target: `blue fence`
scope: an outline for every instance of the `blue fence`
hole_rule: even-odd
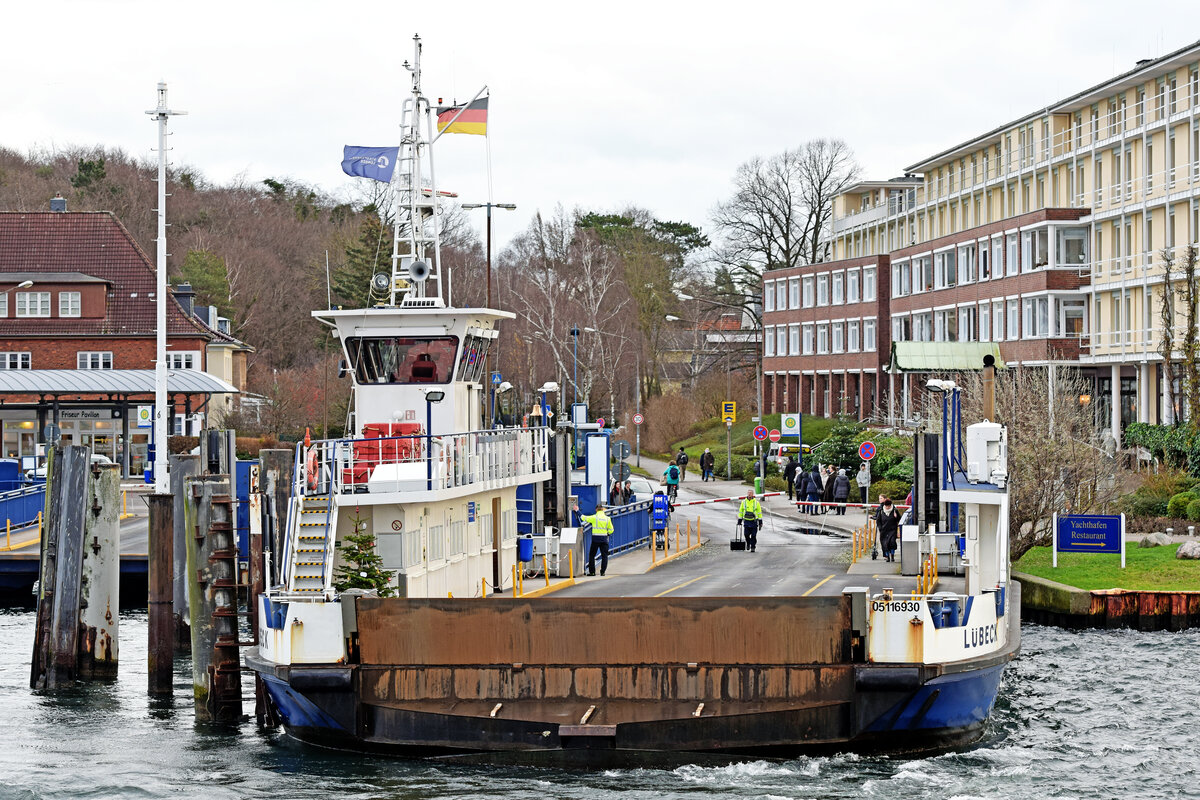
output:
[[[23,526],[35,522],[38,516],[45,509],[45,482],[22,489],[0,493],[0,526],[10,522],[13,527]]]
[[[616,554],[630,550],[636,547],[647,546],[649,542],[649,529],[651,501],[642,501],[626,505],[609,507],[605,512],[613,524],[613,533],[610,538],[610,554]],[[591,545],[591,530],[589,525],[585,531],[583,545],[583,552],[585,559]]]

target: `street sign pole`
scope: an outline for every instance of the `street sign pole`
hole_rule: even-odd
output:
[[[727,433],[727,480],[732,480],[731,467],[731,436],[732,422],[726,421]]]

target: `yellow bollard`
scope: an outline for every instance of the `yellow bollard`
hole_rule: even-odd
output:
[[[652,564],[656,562],[656,553],[657,549],[654,532],[652,530],[651,543],[651,552]],[[665,538],[665,531],[664,536]]]
[[[516,597],[517,585],[517,568],[515,564],[512,568],[512,583],[513,593]]]
[[[574,571],[573,558],[574,550],[568,552],[569,570],[569,575],[571,580],[574,581]]]
[[[42,518],[43,512],[39,511],[37,516],[37,520],[38,528],[37,526],[38,538],[40,542],[42,535]]]
[[[517,574],[517,578],[518,596],[523,597],[523,571],[518,569]]]
[[[121,516],[124,517],[128,516],[127,511],[127,491],[122,491],[122,512]]]
[[[481,597],[486,599],[487,595],[487,583],[486,578],[481,578]]]
[[[452,592],[447,592],[448,598],[453,598],[453,596]]]
[[[8,519],[6,523],[6,549],[11,549],[11,519]]]
[[[544,574],[546,587],[550,587],[550,580],[548,570],[548,563],[547,556],[543,554],[543,572]]]
[[[677,524],[676,533],[676,552],[680,551],[679,550],[680,540],[680,534],[679,527]],[[690,531],[690,519],[687,523],[688,530]]]

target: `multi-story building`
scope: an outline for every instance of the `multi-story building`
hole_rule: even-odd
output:
[[[1200,42],[1157,59],[1141,61],[1132,70],[909,166],[903,179],[854,185],[834,202],[833,263],[795,269],[786,279],[816,276],[856,259],[875,258],[889,269],[888,289],[877,300],[879,322],[893,342],[994,341],[1008,364],[1071,366],[1093,381],[1098,421],[1119,440],[1122,427],[1132,421],[1172,421],[1179,412],[1165,400],[1160,313],[1165,255],[1182,262],[1187,244],[1200,240]],[[763,352],[767,381],[782,375],[819,373],[826,368],[819,354],[781,357],[777,350]],[[765,326],[834,324],[842,309],[831,306],[807,317],[802,303],[783,312],[765,315]],[[860,418],[896,416],[896,397],[859,408]],[[822,411],[830,408],[794,400],[774,395],[776,409]],[[779,278],[768,272],[766,298],[778,297]]]
[[[0,212],[0,427],[5,458],[36,459],[50,429],[66,444],[83,444],[123,465],[125,475],[138,475],[146,458],[150,429],[137,415],[153,402],[156,349],[156,278],[152,262],[112,213]],[[171,297],[167,303],[168,381],[174,433],[197,433],[209,414],[239,391],[226,376],[244,379],[247,347],[219,329],[210,328]]]

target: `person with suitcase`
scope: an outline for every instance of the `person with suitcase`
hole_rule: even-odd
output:
[[[670,502],[660,487],[652,498],[651,517],[650,522],[652,547],[666,550],[666,532],[668,527],[671,510]]]
[[[748,490],[739,508],[738,519],[738,524],[742,526],[746,542],[746,547],[751,553],[756,551],[757,533],[763,514],[761,503],[756,497],[754,488]]]

